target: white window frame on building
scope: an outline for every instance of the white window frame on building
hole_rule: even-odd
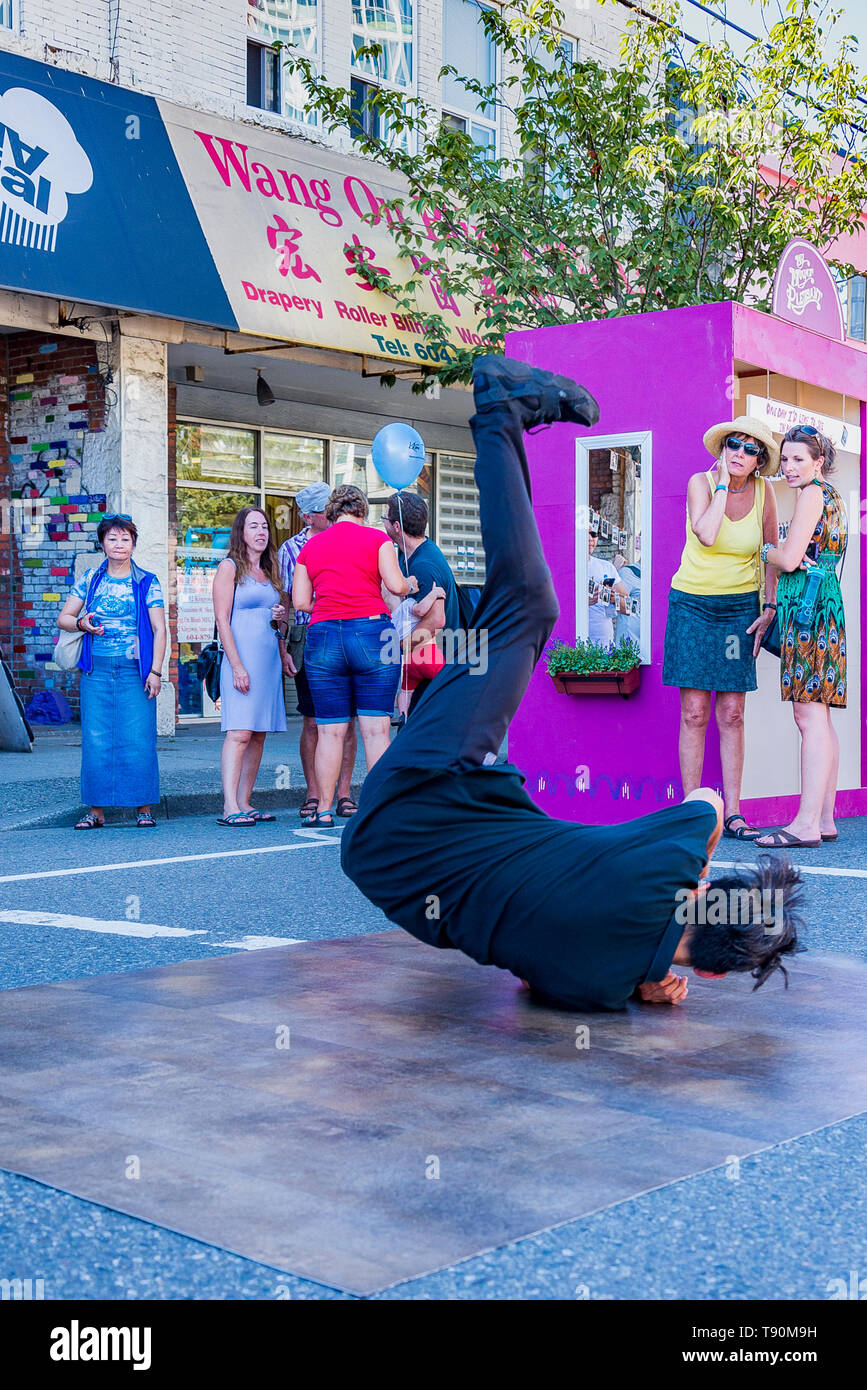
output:
[[[283,39],[284,48],[278,49],[273,46],[282,30],[290,36],[293,23],[298,17],[298,0],[248,0],[247,61],[247,105],[254,109],[273,111],[301,124],[316,125],[318,120],[317,112],[299,104],[299,98],[303,98],[303,89],[293,92],[285,71],[286,52],[294,46]],[[308,31],[313,35],[313,46],[297,48],[302,55],[321,63],[322,41],[322,0],[308,0],[303,9],[315,11],[315,30]],[[255,101],[255,91],[251,89],[251,65],[255,63],[255,50],[259,50],[258,90],[260,99]],[[274,37],[256,27],[256,17],[263,15],[263,28],[273,28]],[[269,82],[273,87],[273,99],[266,102],[266,92]]]
[[[0,27],[5,27],[16,32],[19,30],[19,0],[0,0]]]
[[[847,336],[863,342],[867,340],[867,274],[858,273],[846,279],[836,276]]]
[[[497,47],[485,34],[481,19],[481,11],[492,7],[479,4],[477,0],[443,0],[442,14],[443,26],[443,65],[448,63],[457,68],[461,76],[484,81],[478,59],[485,45],[492,56],[490,82],[496,82],[499,68]],[[477,105],[471,105],[473,94],[462,89],[455,79],[444,75],[442,82],[442,121],[446,124],[469,135],[474,143],[485,149],[492,158],[497,156],[499,143],[499,122],[497,110],[484,110]],[[478,11],[478,47],[473,71],[466,71],[466,61],[460,65],[453,59],[457,56],[448,52],[446,32],[449,12],[456,13],[460,5]]]
[[[376,139],[389,140],[388,120],[382,113],[372,110],[366,103],[371,93],[379,89],[404,94],[417,92],[417,41],[419,0],[407,0],[412,10],[412,35],[410,47],[409,81],[404,84],[371,69],[382,59],[366,59],[356,62],[356,37],[360,37],[356,28],[354,12],[356,4],[372,4],[383,11],[401,4],[400,0],[376,0],[350,0],[351,32],[350,77],[353,111],[362,130]],[[402,138],[402,146],[409,153],[414,152],[414,142],[408,132]],[[377,42],[375,35],[367,38],[365,42]]]

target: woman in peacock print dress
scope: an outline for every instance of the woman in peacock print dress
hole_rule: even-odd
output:
[[[776,593],[781,647],[781,698],[791,704],[801,738],[801,795],[798,811],[789,825],[754,841],[759,848],[812,848],[837,839],[834,812],[840,748],[830,717],[830,709],[846,707],[847,665],[844,609],[837,567],[846,550],[848,529],[844,502],[826,477],[833,467],[835,451],[829,439],[808,425],[789,430],[781,448],[781,470],[790,488],[799,491],[795,511],[786,540],[777,546],[763,545],[761,557],[781,571]],[[823,575],[811,617],[799,614],[809,586],[811,570],[818,568]]]

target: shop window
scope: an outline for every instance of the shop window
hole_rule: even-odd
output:
[[[413,0],[352,0],[352,66],[356,72],[382,82],[405,89],[411,87],[413,80]],[[380,51],[374,55],[364,55],[359,52],[369,45],[377,45]]]
[[[177,477],[179,481],[193,481],[220,484],[239,484],[256,485],[256,434],[252,431],[227,427],[195,424],[179,424],[177,431]]]
[[[486,86],[496,81],[497,65],[496,45],[486,33],[481,17],[483,8],[473,0],[443,0],[443,66],[455,67],[458,75],[444,74],[442,81],[443,120],[447,125],[468,133],[475,143],[496,154],[496,110],[492,105],[480,106],[458,78],[471,78]]]
[[[576,441],[576,640],[594,640],[607,647],[631,640],[640,646],[643,661],[649,661],[650,641],[649,505],[650,487],[651,435],[643,433]]]
[[[177,488],[177,638],[179,647],[178,694],[180,715],[214,716],[219,710],[210,700],[196,674],[196,662],[203,646],[213,639],[214,619],[211,591],[215,569],[226,554],[233,520],[242,507],[259,505],[259,495],[202,488]]]
[[[437,543],[445,555],[458,583],[481,588],[485,578],[485,558],[480,529],[479,498],[474,476],[474,459],[470,457],[440,453],[437,458],[436,512],[437,516]]]
[[[325,443],[323,439],[298,437],[291,435],[265,432],[263,437],[262,454],[263,480],[266,487],[293,494],[311,482],[323,480],[325,476]]]
[[[302,81],[286,64],[287,50],[293,50],[308,58],[315,58],[318,52],[318,0],[248,0],[248,105],[280,112],[294,120],[310,124],[315,123],[316,113],[307,109],[306,94]],[[260,54],[251,56],[251,49],[258,49]],[[272,48],[275,44],[281,44],[279,51]]]
[[[373,464],[370,455],[370,445],[346,441],[334,440],[331,446],[331,484],[333,489],[345,484],[357,487],[367,495],[369,504],[368,525],[380,526],[383,506],[395,490],[380,477]],[[427,494],[423,475],[405,491]]]

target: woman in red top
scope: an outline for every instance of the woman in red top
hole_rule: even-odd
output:
[[[389,746],[390,720],[400,678],[401,662],[400,645],[383,597],[382,584],[401,597],[418,589],[417,579],[401,574],[393,544],[383,531],[365,526],[368,509],[367,499],[359,489],[344,484],[333,491],[324,512],[331,525],[313,537],[302,547],[293,574],[292,603],[296,611],[311,612],[303,659],[314,704],[318,733],[315,766],[322,806],[330,809],[342,760],[343,744],[354,700],[369,770]],[[331,810],[304,818],[304,824],[334,826]]]

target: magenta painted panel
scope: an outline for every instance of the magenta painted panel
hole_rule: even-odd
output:
[[[793,238],[782,251],[775,276],[772,295],[772,312],[783,319],[839,341],[844,341],[845,331],[841,303],[833,277],[823,257],[816,247],[801,238]]]
[[[867,352],[844,343],[838,343],[759,311],[739,304],[732,304],[734,332],[733,355],[736,359],[837,392],[843,392],[859,400],[867,399]]]
[[[562,612],[553,634],[572,642],[575,636],[575,439],[581,436],[652,432],[651,664],[643,668],[641,689],[627,700],[614,696],[571,697],[557,693],[541,661],[509,731],[509,755],[526,776],[529,794],[552,815],[587,823],[615,823],[671,805],[682,797],[677,756],[680,692],[661,683],[667,595],[684,543],[686,482],[691,473],[712,465],[701,439],[708,426],[732,418],[731,383],[735,356],[822,385],[828,371],[836,378],[826,384],[867,399],[867,360],[858,351],[739,305],[725,303],[594,322],[555,326],[508,335],[508,354],[575,378],[598,398],[602,417],[592,432],[563,425],[527,439],[536,514]],[[787,819],[793,798],[779,797],[744,802],[747,811],[769,824]],[[717,740],[709,735],[703,781],[714,786],[721,784]],[[867,812],[867,791],[840,793],[841,815]],[[867,677],[867,637],[862,614],[862,679]],[[589,768],[588,789],[578,791],[579,769]],[[867,448],[867,421],[862,408],[862,437]],[[867,563],[867,537],[862,536],[862,552]],[[861,783],[867,787],[867,754]],[[862,454],[862,496],[865,464]]]

